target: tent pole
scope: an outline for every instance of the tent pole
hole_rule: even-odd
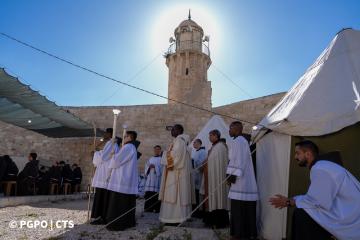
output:
[[[95,170],[94,166],[93,165],[92,170],[90,181],[88,185],[88,206],[87,217],[87,221],[90,222],[90,213],[91,197],[91,182],[94,176]],[[95,123],[93,123],[94,132],[93,145],[93,153],[95,153],[96,149],[96,143],[97,131]]]

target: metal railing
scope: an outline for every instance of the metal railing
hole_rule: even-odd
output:
[[[175,53],[179,51],[183,51],[187,50],[198,51],[210,56],[210,52],[208,46],[207,46],[202,42],[193,41],[189,40],[190,41],[182,41],[174,43],[171,44],[168,49],[164,54],[165,58],[166,57],[171,54]]]

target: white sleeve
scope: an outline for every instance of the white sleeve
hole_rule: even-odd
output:
[[[202,154],[199,156],[201,156],[201,160],[200,165],[203,164],[207,157],[207,153],[206,150],[202,150]]]
[[[134,152],[132,146],[129,144],[127,144],[123,146],[118,153],[113,156],[110,163],[109,168],[118,168],[131,160],[134,154]],[[136,155],[136,150],[135,153]]]
[[[101,150],[102,161],[110,161],[114,154],[118,152],[118,145],[111,140],[109,140],[106,144],[103,150]]]
[[[235,144],[234,143],[230,149],[233,152],[230,154],[230,160],[226,173],[232,175],[238,176],[239,177],[243,176],[245,169],[247,166],[247,164],[250,164],[252,160],[251,157],[250,149],[247,143],[242,141],[239,145]]]
[[[96,151],[94,154],[93,159],[93,163],[96,167],[100,165],[102,163],[101,152],[102,151]]]
[[[201,150],[197,153],[199,154],[196,154],[196,158],[194,160],[194,168],[198,168],[199,167],[203,164],[206,159],[206,152],[205,150]]]
[[[162,172],[162,167],[160,163],[160,161],[156,163],[155,166],[155,170],[156,176],[161,176]]]
[[[310,176],[311,183],[309,187],[308,191],[305,195],[301,195],[294,197],[296,205],[299,208],[307,209],[308,208],[321,208],[326,210],[330,210],[334,201],[333,201],[338,191],[343,180],[344,176],[342,176],[342,179],[334,179],[329,172],[318,168],[311,171]]]
[[[197,168],[198,167],[200,154],[196,152],[195,152],[192,157],[192,161],[193,161],[194,168]]]
[[[144,175],[146,178],[147,174],[147,173],[149,169],[149,164],[150,166],[149,161],[148,159],[145,164],[144,171]]]

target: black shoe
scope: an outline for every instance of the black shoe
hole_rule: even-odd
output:
[[[105,228],[109,231],[122,231],[126,229],[120,228],[107,227]]]
[[[124,226],[111,226],[111,224],[105,228],[109,231],[123,231],[129,228],[130,228],[132,227]]]
[[[181,223],[166,223],[163,225],[168,226],[177,226]]]
[[[105,222],[101,217],[99,218],[98,218],[90,222],[91,225],[104,225],[105,223]]]

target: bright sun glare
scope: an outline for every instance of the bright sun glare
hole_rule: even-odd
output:
[[[213,12],[204,6],[197,5],[191,4],[176,5],[170,6],[164,8],[158,13],[152,28],[152,42],[153,54],[164,53],[169,46],[169,38],[174,36],[174,31],[177,26],[184,20],[188,19],[188,12],[191,8],[191,19],[203,28],[204,34],[210,37],[210,51],[213,56],[219,49],[220,43],[220,39],[222,35],[219,26],[219,20]]]

